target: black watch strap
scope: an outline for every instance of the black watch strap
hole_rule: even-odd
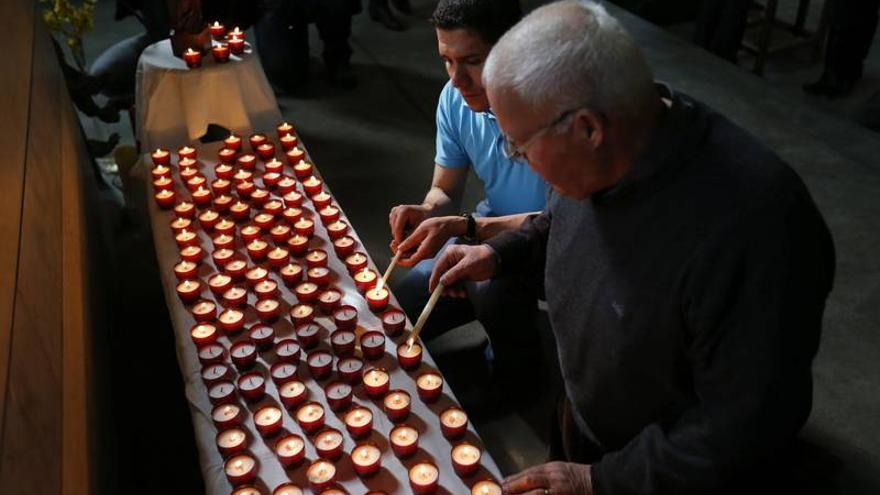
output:
[[[466,227],[465,238],[471,240],[476,240],[476,221],[471,213],[465,213],[460,216],[466,219]]]

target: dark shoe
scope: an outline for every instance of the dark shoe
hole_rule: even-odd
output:
[[[354,89],[357,85],[357,77],[353,72],[350,63],[346,62],[333,64],[327,64],[327,76],[331,85],[347,90]]]
[[[412,14],[412,8],[409,0],[391,0],[390,2],[393,7],[397,10],[403,13],[408,14]]]
[[[405,28],[403,24],[394,16],[387,4],[387,3],[372,2],[369,4],[368,11],[369,15],[372,20],[380,23],[390,30],[397,31],[403,31]]]

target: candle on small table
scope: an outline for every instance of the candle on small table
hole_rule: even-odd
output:
[[[243,327],[244,319],[244,313],[238,309],[230,308],[226,308],[218,315],[217,320],[220,327],[228,333],[234,333],[238,331]]]
[[[251,402],[256,402],[263,398],[265,391],[265,379],[260,371],[253,371],[244,374],[239,377],[237,382],[239,390],[244,398]]]
[[[453,447],[451,454],[452,463],[455,471],[460,477],[466,477],[471,475],[476,471],[480,464],[481,450],[477,447],[467,443],[462,443]]]
[[[382,358],[384,355],[385,343],[385,337],[380,331],[371,330],[366,332],[361,336],[360,341],[362,351],[365,358],[369,360],[376,360]]]
[[[189,261],[194,263],[200,261],[203,256],[204,252],[200,246],[192,245],[181,248],[180,255],[183,260]]]
[[[369,408],[358,406],[349,410],[344,417],[344,421],[346,425],[346,429],[353,438],[363,438],[367,436],[372,432],[373,424],[373,415]]]
[[[389,436],[393,451],[395,455],[401,458],[405,458],[414,454],[418,449],[419,434],[417,430],[407,425],[397,425],[390,431]]]
[[[320,210],[330,205],[332,201],[332,196],[324,190],[322,190],[316,194],[311,195],[311,199],[316,209]]]
[[[297,367],[294,363],[280,361],[273,364],[270,368],[270,375],[274,383],[278,386],[282,385],[287,382],[296,379]]]
[[[334,288],[328,288],[323,291],[318,298],[318,304],[321,311],[327,314],[331,313],[340,306],[343,297],[342,292]],[[311,272],[314,270],[318,270],[327,271],[327,281],[329,281],[329,269],[321,267],[309,269],[310,275],[310,280],[314,281],[311,276]]]
[[[231,358],[236,367],[240,370],[244,370],[252,368],[256,364],[257,356],[257,350],[255,345],[248,341],[234,343],[230,349]]]
[[[270,322],[276,319],[279,315],[281,304],[277,299],[271,298],[259,299],[254,305],[255,310],[259,319],[264,322]]]
[[[291,380],[278,387],[278,393],[282,403],[288,409],[296,407],[303,403],[306,399],[308,390],[302,382],[297,380]]]
[[[234,454],[244,451],[247,447],[247,434],[243,429],[233,426],[221,430],[217,435],[215,440],[218,450],[223,457],[227,457]],[[235,410],[237,416],[240,416],[240,409],[234,404],[216,406],[214,411],[226,409]]]
[[[338,459],[342,453],[343,441],[343,436],[340,431],[333,428],[329,428],[319,432],[315,438],[314,443],[318,456],[332,460]]]
[[[233,37],[235,38],[228,39],[227,42],[230,50],[232,54],[240,55],[244,52],[245,42],[243,38]]]
[[[242,410],[240,406],[236,404],[222,404],[214,407],[212,411],[212,419],[216,427],[221,430],[228,429],[240,425],[243,417]]]
[[[317,299],[319,295],[319,287],[314,282],[302,282],[295,287],[294,290],[298,300],[303,303],[311,303]]]
[[[211,47],[211,52],[215,62],[220,63],[224,63],[228,62],[230,54],[230,49],[227,43],[219,43]]]
[[[346,409],[352,404],[352,388],[349,384],[341,382],[332,382],[325,387],[324,390],[328,405],[332,410],[338,412]]]
[[[354,448],[351,454],[351,458],[355,472],[361,477],[368,477],[377,473],[381,466],[381,451],[375,445],[369,444],[361,444]]]
[[[400,366],[406,370],[412,370],[416,368],[421,364],[422,356],[422,347],[420,343],[416,342],[411,344],[404,342],[397,346],[397,355]]]
[[[233,456],[226,460],[225,465],[225,469],[226,475],[230,483],[236,486],[252,482],[256,477],[258,466],[256,458],[247,452],[243,452]]]
[[[206,385],[210,386],[220,381],[228,380],[231,374],[229,367],[223,363],[214,363],[203,366],[201,372],[201,376]]]
[[[291,434],[283,437],[278,440],[275,445],[275,451],[282,465],[287,469],[293,467],[303,460],[305,456],[305,444],[304,439],[300,436],[295,434]]]
[[[209,31],[214,39],[222,39],[226,31],[225,26],[216,21],[209,26]]]
[[[386,288],[377,286],[365,292],[365,296],[369,307],[372,311],[377,312],[384,310],[387,306],[390,298],[390,293]]]
[[[353,354],[356,342],[356,335],[354,331],[343,329],[338,329],[331,334],[331,344],[334,354],[340,357],[345,357]],[[334,318],[341,311],[347,311],[343,308],[341,308],[334,313]]]
[[[331,373],[333,358],[329,352],[321,350],[312,352],[308,355],[307,362],[309,370],[313,377],[317,379],[321,379],[325,378]]]
[[[301,266],[294,262],[290,262],[284,266],[278,271],[284,283],[289,286],[297,283],[301,281],[303,271]]]
[[[420,462],[412,467],[409,471],[410,484],[413,490],[416,495],[429,495],[434,493],[438,487],[439,471],[435,465],[429,462]]]
[[[201,347],[210,343],[216,342],[218,334],[217,329],[213,324],[207,323],[200,323],[193,326],[190,331],[191,339],[197,347]]]
[[[242,287],[231,286],[222,294],[223,304],[228,307],[238,307],[243,305],[247,299],[247,290]]]
[[[462,410],[455,406],[451,406],[443,411],[440,416],[441,430],[443,435],[448,439],[455,439],[460,438],[466,433],[468,419],[467,414]]]
[[[366,268],[368,258],[364,253],[360,252],[355,252],[345,258],[345,263],[350,273],[356,273]]]
[[[212,404],[216,405],[234,402],[235,400],[235,393],[236,389],[234,384],[228,381],[220,381],[211,386],[208,390],[209,398]]]
[[[197,280],[183,280],[177,285],[176,289],[179,297],[185,303],[192,302],[198,299],[201,293],[201,283]]]
[[[295,327],[295,333],[300,344],[305,349],[310,349],[314,347],[318,344],[320,337],[319,338],[320,327],[314,323],[307,323],[309,324],[299,325]]]
[[[383,401],[384,408],[389,419],[393,422],[399,422],[405,420],[410,413],[411,401],[410,394],[400,388],[389,392],[385,397]]]
[[[159,190],[154,196],[155,201],[160,208],[169,208],[175,203],[176,193],[172,190]]]
[[[202,300],[195,303],[191,309],[193,315],[196,321],[201,322],[210,322],[215,320],[216,314],[216,305],[212,301]]]
[[[281,409],[275,406],[264,406],[257,410],[254,414],[253,420],[258,431],[265,437],[269,437],[277,433],[281,428],[283,422],[283,418]]]
[[[341,379],[351,384],[356,384],[361,381],[363,366],[363,361],[356,357],[349,357],[338,360],[337,364],[337,370]]]
[[[418,393],[419,397],[425,402],[431,403],[437,400],[442,393],[443,379],[437,372],[429,371],[419,375],[416,381]]]
[[[314,307],[309,304],[299,303],[301,304],[294,305],[290,310],[290,316],[291,320],[295,326],[303,325],[309,323],[314,320],[315,314]]]
[[[183,58],[188,68],[192,69],[200,67],[202,62],[202,55],[201,51],[193,50],[192,48],[188,48],[183,54]]]
[[[301,355],[301,347],[297,342],[290,338],[286,338],[277,342],[275,346],[275,352],[278,361],[283,362],[298,363]]]
[[[215,211],[210,209],[201,212],[198,217],[200,225],[206,230],[212,230],[220,220],[219,214]]]
[[[300,236],[309,237],[314,234],[314,223],[312,220],[302,217],[294,223],[293,228],[295,233]]]
[[[342,305],[333,312],[333,319],[338,329],[347,330],[352,330],[357,327],[358,315],[358,311],[354,306],[348,305]]]
[[[330,487],[335,483],[336,475],[336,467],[331,462],[321,459],[313,462],[309,467],[306,474],[313,491],[317,493],[322,491]]]
[[[390,385],[390,376],[383,368],[371,368],[364,373],[363,378],[364,387],[369,397],[376,399],[383,397],[389,389]]]
[[[317,402],[310,402],[301,406],[296,412],[296,417],[297,421],[301,427],[307,434],[311,434],[315,433],[324,426],[325,418],[325,414],[323,408]]]

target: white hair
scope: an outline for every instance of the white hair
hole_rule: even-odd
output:
[[[636,117],[651,96],[656,94],[651,71],[636,43],[615,19],[600,5],[590,0],[565,0],[546,5],[533,11],[501,37],[492,50],[485,64],[482,77],[485,87],[508,90],[530,107],[544,111],[562,112],[583,105],[606,114]]]

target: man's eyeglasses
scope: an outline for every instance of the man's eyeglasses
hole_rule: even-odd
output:
[[[515,141],[507,134],[503,132],[504,142],[504,152],[506,157],[511,160],[524,159],[527,148],[533,143],[542,135],[552,128],[560,124],[573,115],[577,111],[587,106],[581,105],[563,112],[551,121],[538,129],[527,139],[521,144],[517,145]]]

